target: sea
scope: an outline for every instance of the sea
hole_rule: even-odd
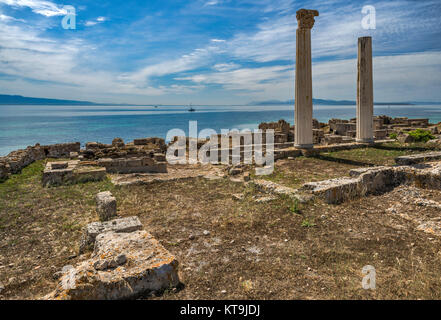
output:
[[[116,136],[127,142],[136,138],[149,137],[157,137],[166,138],[170,130],[175,129],[183,130],[188,135],[190,121],[197,121],[197,130],[210,129],[220,133],[222,129],[233,130],[256,129],[261,122],[277,121],[282,118],[293,125],[294,119],[294,106],[288,105],[256,106],[193,106],[195,112],[188,112],[189,106],[103,106],[29,105],[0,105],[0,156],[6,156],[9,152],[39,143],[43,145],[79,141],[83,146],[87,142],[111,143]],[[374,107],[374,115],[387,115],[392,117],[429,118],[430,122],[435,123],[441,122],[441,105],[382,105]],[[315,105],[313,111],[313,117],[322,122],[326,122],[332,118],[350,119],[356,116],[356,106],[337,106]]]

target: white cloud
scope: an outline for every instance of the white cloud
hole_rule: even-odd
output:
[[[374,97],[375,101],[409,101],[414,100],[433,101],[437,101],[441,100],[441,91],[438,89],[441,82],[441,52],[428,52],[426,53],[417,53],[398,55],[374,57],[373,61],[374,83]],[[313,84],[314,96],[318,98],[345,99],[355,100],[356,95],[357,63],[356,59],[346,59],[348,60],[332,61],[317,63],[313,65]]]
[[[218,63],[220,64],[215,64],[213,67],[214,70],[222,72],[226,71],[230,71],[236,69],[237,69],[241,66],[235,63]]]
[[[85,26],[93,26],[97,24],[99,22],[95,21],[86,21],[85,24]]]
[[[186,54],[174,60],[166,61],[160,63],[147,66],[135,72],[122,75],[119,79],[126,82],[135,84],[139,86],[148,83],[150,78],[156,76],[161,76],[180,73],[208,65],[213,60],[213,56],[217,53],[219,53],[223,50],[218,46],[211,45],[207,47],[195,49],[190,54]]]
[[[17,78],[13,80],[0,79],[1,90],[29,95],[65,98],[94,100],[99,99],[103,101],[119,96],[121,101],[144,101],[146,96],[157,96],[199,94],[208,86],[221,87],[219,97],[232,100],[239,96],[254,99],[276,99],[285,100],[294,98],[294,72],[296,19],[290,7],[292,0],[265,1],[261,0],[267,4],[265,12],[276,12],[274,17],[257,24],[255,32],[240,32],[225,40],[216,38],[207,39],[207,45],[156,63],[140,63],[138,69],[123,73],[118,71],[96,70],[94,66],[86,67],[85,56],[96,56],[95,47],[86,40],[77,39],[68,41],[56,40],[41,35],[38,30],[25,25],[12,23],[18,19],[0,14],[0,69],[2,73]],[[313,76],[314,96],[318,98],[341,99],[355,99],[356,67],[357,37],[365,33],[360,26],[361,13],[357,5],[343,5],[337,10],[325,10],[330,2],[319,1],[316,8],[323,8],[312,32],[313,61]],[[403,55],[386,55],[374,58],[375,101],[408,100],[441,100],[441,52],[422,52]],[[429,26],[417,19],[409,18],[409,12],[424,9],[428,2],[415,3],[415,10],[402,5],[409,1],[397,1],[392,4],[384,2],[377,6],[377,29],[374,34],[374,50],[377,43],[393,41],[398,37],[407,43],[412,33],[424,31],[435,22],[426,16],[430,21]],[[32,0],[0,0],[10,6],[31,8],[34,12],[48,16],[59,15],[58,6],[52,2]],[[168,85],[157,85],[155,79],[172,75],[174,80]],[[86,22],[87,27],[109,20],[101,16]],[[331,57],[334,61],[322,61]]]
[[[27,7],[31,9],[35,13],[43,15],[47,17],[65,15],[67,14],[67,11],[53,2],[40,0],[0,0],[0,2],[10,6],[17,7]]]
[[[192,81],[199,84],[216,84],[221,85],[226,90],[235,92],[238,94],[250,94],[254,96],[267,97],[276,97],[283,93],[283,91],[290,91],[290,88],[293,87],[293,66],[273,66],[271,67],[243,68],[235,70],[215,72],[204,74],[195,75],[178,78],[176,80],[181,80]]]
[[[8,22],[9,21],[13,21],[26,22],[22,19],[17,19],[13,17],[4,15],[2,14],[0,14],[0,21]]]
[[[92,20],[86,21],[84,25],[87,26],[93,26],[99,24],[97,23],[101,23],[108,20],[107,19],[106,17],[99,16],[101,17],[99,17],[94,20]]]
[[[204,6],[213,6],[218,4],[221,2],[218,0],[210,0],[206,2],[205,2]]]

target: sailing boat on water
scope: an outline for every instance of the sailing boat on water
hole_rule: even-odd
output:
[[[197,111],[192,107],[192,103],[190,103],[190,108],[187,110],[190,112],[192,112]]]

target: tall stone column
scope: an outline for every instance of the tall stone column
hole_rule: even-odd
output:
[[[357,99],[356,142],[362,142],[373,143],[373,84],[372,59],[372,37],[362,37],[358,39],[358,66],[357,89]]]
[[[311,56],[311,30],[315,22],[314,17],[319,15],[318,11],[312,10],[300,9],[297,13],[296,17],[298,21],[298,27],[296,33],[296,64],[295,87],[295,147],[304,148],[313,148],[312,111],[313,107],[312,98],[312,79]]]

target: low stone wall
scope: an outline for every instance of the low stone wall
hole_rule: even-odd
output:
[[[413,184],[419,187],[423,188],[441,190],[441,163],[434,163],[430,164],[409,166],[387,167],[363,168],[350,170],[350,177],[339,178],[316,182],[305,183],[300,190],[302,191],[309,192],[315,196],[321,198],[326,202],[332,204],[337,204],[357,197],[381,193],[388,191],[402,184]]]
[[[106,169],[94,166],[88,166],[80,165],[80,161],[76,161],[60,162],[48,162],[43,172],[42,180],[43,186],[54,186],[78,183],[86,182],[91,181],[100,181],[105,179],[106,175]]]
[[[42,146],[46,158],[69,158],[71,152],[75,152],[79,153],[80,151],[80,142],[75,142],[73,143],[56,144],[52,145]]]
[[[163,138],[145,138],[135,139],[133,142],[125,144],[121,138],[115,138],[111,144],[106,144],[95,142],[90,142],[86,143],[86,148],[80,152],[82,158],[90,160],[96,160],[104,158],[110,158],[114,159],[121,158],[144,157],[151,154],[160,153],[165,154],[165,152],[167,147]]]
[[[80,145],[79,141],[74,143],[70,143],[42,146],[38,144],[34,146],[30,146],[25,149],[16,150],[4,157],[0,157],[0,180],[6,179],[11,173],[14,174],[21,172],[21,170],[35,161],[47,158],[68,158],[71,152],[80,152]]]
[[[395,162],[399,165],[408,165],[420,163],[430,161],[441,160],[441,152],[432,152],[428,153],[412,155],[402,156],[395,158]]]
[[[99,159],[96,163],[100,166],[105,167],[108,173],[167,173],[167,162],[165,162],[165,156],[162,154],[155,154],[151,156],[140,157],[126,158],[119,158],[115,159],[107,158]]]

